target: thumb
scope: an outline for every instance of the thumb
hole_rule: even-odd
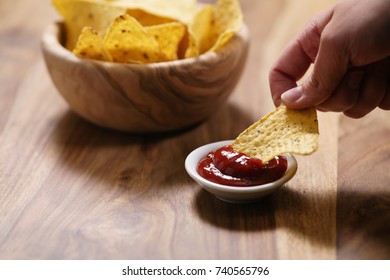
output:
[[[283,104],[292,109],[297,109],[315,106],[322,103],[331,96],[338,86],[343,77],[347,71],[349,58],[348,53],[342,46],[345,45],[341,36],[339,41],[336,36],[328,37],[325,29],[322,36],[318,53],[314,63],[313,71],[305,81],[299,86],[291,89],[283,93],[281,97]]]

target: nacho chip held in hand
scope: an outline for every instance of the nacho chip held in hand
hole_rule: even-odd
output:
[[[281,154],[290,153],[304,155],[308,155],[317,150],[319,133],[318,126],[317,113],[314,107],[312,108],[297,110],[292,110],[287,108],[283,105],[281,105],[241,133],[234,141],[232,145],[235,150],[244,153],[248,156],[258,158],[265,162]]]

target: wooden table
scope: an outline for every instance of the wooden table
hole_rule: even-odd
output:
[[[40,50],[40,39],[44,26],[59,18],[49,1],[12,0],[0,2],[0,259],[390,259],[390,112],[377,110],[360,120],[354,120],[332,113],[320,114],[320,149],[311,157],[298,157],[299,167],[297,175],[281,190],[257,203],[244,205],[227,204],[206,193],[185,173],[184,160],[188,153],[198,146],[214,141],[234,138],[242,130],[273,108],[268,87],[268,71],[283,47],[307,22],[315,13],[335,3],[331,0],[314,1],[304,0],[240,0],[251,35],[251,47],[248,61],[242,79],[227,104],[219,109],[214,116],[195,128],[176,133],[153,136],[138,136],[106,130],[90,124],[72,113],[50,80]]]

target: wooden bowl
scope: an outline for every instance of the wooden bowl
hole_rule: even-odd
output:
[[[198,123],[213,114],[227,98],[233,90],[239,79],[245,64],[249,42],[249,35],[245,25],[241,28],[240,32],[219,51],[206,53],[198,57],[174,61],[140,65],[105,62],[81,59],[74,55],[62,45],[64,29],[62,23],[56,23],[49,26],[44,32],[42,40],[42,48],[48,71],[57,89],[75,112],[91,122],[104,127],[125,131],[140,133],[146,133],[170,131],[183,128]]]

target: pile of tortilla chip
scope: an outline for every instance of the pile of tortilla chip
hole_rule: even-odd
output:
[[[79,57],[83,58],[124,63],[149,63],[175,60],[194,57],[209,51],[216,51],[226,44],[240,29],[242,22],[242,13],[238,0],[219,0],[213,5],[200,5],[194,0],[52,0],[54,5],[63,18],[65,26],[66,36],[65,46]]]

